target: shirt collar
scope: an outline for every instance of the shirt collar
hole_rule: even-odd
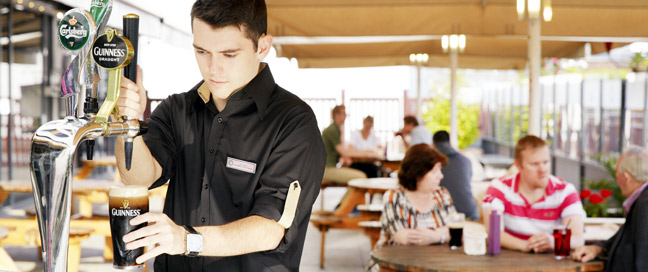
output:
[[[639,196],[644,190],[648,185],[648,182],[644,182],[644,184],[642,185],[637,189],[623,202],[623,206],[626,212],[627,213],[628,213],[630,209]]]
[[[237,100],[242,99],[244,94],[246,94],[250,96],[256,104],[261,120],[263,120],[264,115],[270,100],[271,95],[275,88],[276,84],[271,73],[269,66],[265,63],[261,63],[262,67],[261,71],[243,88],[232,95],[229,100]],[[211,101],[211,94],[204,80],[199,83],[192,89],[195,89],[198,97],[206,104]]]

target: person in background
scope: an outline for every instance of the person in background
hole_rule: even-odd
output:
[[[507,248],[527,252],[545,252],[554,249],[553,227],[562,224],[571,229],[571,247],[575,248],[584,244],[583,233],[583,221],[585,214],[578,192],[573,185],[557,177],[550,175],[550,163],[549,150],[545,141],[535,136],[525,136],[517,142],[514,155],[514,164],[520,171],[515,175],[493,180],[486,192],[483,207],[483,219],[487,229],[489,225],[489,216],[492,211],[496,211],[503,215],[502,217],[504,229],[501,234],[501,246]]]
[[[372,116],[367,116],[363,121],[363,129],[355,131],[351,134],[351,145],[354,150],[367,151],[375,152],[377,158],[378,156],[377,151],[381,149],[380,141],[373,130],[374,120]],[[353,162],[350,166],[351,168],[359,170],[365,173],[368,178],[378,177],[378,167],[375,163],[375,160],[353,160]]]
[[[450,137],[448,132],[444,130],[440,130],[435,133],[433,137],[433,147],[443,154],[448,158],[448,164],[442,169],[443,177],[440,185],[445,188],[450,192],[456,208],[458,212],[464,213],[468,219],[475,220],[479,220],[479,210],[473,196],[470,183],[472,175],[472,168],[470,160],[460,153],[455,150],[450,144]]]
[[[419,125],[418,120],[413,116],[406,116],[404,119],[404,125],[400,132],[396,133],[397,136],[402,136],[406,148],[422,143],[430,145],[432,144],[432,135],[430,131],[423,125]],[[407,136],[411,136],[410,137],[409,143],[406,139]]]
[[[445,156],[427,144],[418,144],[407,150],[398,173],[398,180],[401,188],[397,190],[390,190],[385,193],[383,201],[384,205],[381,217],[382,230],[376,248],[392,245],[412,245],[423,246],[433,244],[442,244],[449,240],[449,230],[446,224],[449,214],[456,212],[451,195],[445,188],[439,186],[443,177],[442,168],[448,161]],[[370,261],[368,270],[375,271],[379,270],[378,264]]]
[[[629,147],[619,158],[616,165],[616,180],[623,196],[627,197],[623,204],[626,214],[626,220],[623,226],[608,240],[595,245],[589,245],[577,248],[572,254],[572,258],[577,261],[586,262],[598,256],[606,260],[605,271],[646,271],[648,267],[648,192],[648,184],[648,150],[638,147]]]
[[[367,178],[366,174],[361,171],[355,169],[349,168],[353,158],[376,158],[375,152],[363,151],[355,150],[351,148],[343,143],[343,137],[344,125],[346,118],[345,105],[337,105],[332,110],[332,123],[322,131],[322,137],[327,154],[326,166],[323,179],[342,184],[346,184],[350,179]]]

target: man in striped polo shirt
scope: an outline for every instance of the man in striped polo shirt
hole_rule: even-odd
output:
[[[508,248],[528,252],[545,252],[553,249],[554,245],[552,235],[553,227],[562,224],[571,229],[571,247],[575,248],[584,244],[583,235],[583,219],[585,215],[578,192],[573,185],[557,177],[550,175],[550,159],[548,146],[545,141],[535,136],[525,136],[518,141],[515,148],[514,164],[519,170],[518,174],[494,180],[487,190],[484,200],[483,207],[485,225],[489,227],[489,216],[492,211],[497,211],[502,217],[504,229],[501,234],[501,246]]]

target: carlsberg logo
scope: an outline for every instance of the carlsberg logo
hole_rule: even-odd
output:
[[[93,47],[93,53],[95,56],[106,57],[122,57],[126,56],[126,50],[124,49],[116,49],[118,48],[113,49],[97,47]]]
[[[88,30],[84,29],[84,26],[80,26],[80,30],[67,24],[61,24],[59,31],[60,35],[65,37],[66,39],[70,39],[71,37],[75,38],[80,39],[87,37],[88,33]]]
[[[114,216],[127,216],[132,217],[139,216],[141,211],[140,209],[134,210],[125,210],[113,208],[111,210],[111,214]]]
[[[102,8],[106,5],[105,4],[103,1],[99,0],[93,0],[91,4],[91,7],[97,7]]]

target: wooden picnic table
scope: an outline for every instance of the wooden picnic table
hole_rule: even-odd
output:
[[[485,255],[479,256],[471,256],[464,254],[462,247],[458,250],[452,250],[446,244],[442,245],[422,246],[386,246],[372,251],[372,259],[381,266],[381,271],[498,271],[602,271],[604,267],[603,261],[591,261],[587,263],[576,262],[570,259],[556,260],[551,253],[540,254],[526,253],[506,249],[502,249],[500,254],[496,256]]]

